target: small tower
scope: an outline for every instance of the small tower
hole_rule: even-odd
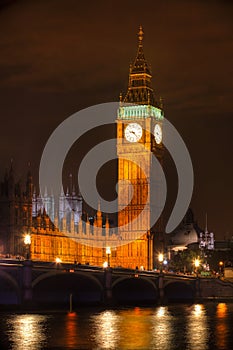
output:
[[[100,208],[100,202],[98,202],[98,208],[96,216],[96,221],[95,219],[94,225],[98,227],[102,227],[102,214]]]
[[[27,199],[31,201],[33,193],[33,183],[32,176],[30,168],[30,163],[28,164],[29,168],[27,173],[26,188],[26,195]]]

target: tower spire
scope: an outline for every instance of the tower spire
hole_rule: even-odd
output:
[[[138,35],[138,45],[136,57],[133,64],[131,66],[130,64],[128,89],[125,97],[123,102],[128,103],[148,105],[155,105],[155,101],[151,81],[152,76],[151,72],[144,55],[143,46],[143,42],[144,34],[142,26],[140,25]]]

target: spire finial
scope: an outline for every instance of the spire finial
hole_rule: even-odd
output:
[[[97,212],[98,214],[96,215],[100,214],[101,215],[100,201],[99,199],[98,202],[98,208]]]
[[[206,212],[205,219],[206,222],[205,223],[205,233],[208,233],[208,217]]]
[[[143,37],[144,33],[141,25],[140,24],[138,35],[139,45],[142,45]]]
[[[123,93],[120,93],[119,98],[119,99],[121,103],[123,99],[122,94]]]

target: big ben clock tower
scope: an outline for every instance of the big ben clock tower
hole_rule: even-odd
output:
[[[157,230],[156,226],[151,227],[151,218],[153,207],[153,181],[151,177],[152,158],[154,154],[158,160],[161,161],[163,152],[162,139],[162,133],[163,111],[159,103],[157,103],[151,83],[152,74],[149,67],[145,59],[143,48],[143,31],[141,26],[138,35],[138,48],[136,58],[134,62],[130,67],[128,87],[127,93],[124,97],[120,96],[120,105],[118,110],[117,123],[117,145],[118,167],[118,227],[119,233],[123,240],[129,240],[134,241],[134,248],[139,256],[139,261],[144,261],[145,268],[149,269],[153,269],[153,235]],[[141,259],[140,252],[144,255],[144,260]],[[139,214],[143,212],[143,216]]]

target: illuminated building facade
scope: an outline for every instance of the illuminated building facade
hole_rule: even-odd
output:
[[[77,195],[74,184],[72,182],[72,176],[70,173],[70,183],[65,194],[61,189],[61,193],[58,199],[58,205],[56,206],[56,202],[52,193],[50,195],[46,187],[44,193],[45,194],[38,196],[34,190],[32,198],[32,217],[35,218],[37,217],[39,213],[45,211],[49,216],[52,222],[56,221],[56,225],[62,230],[64,225],[69,228],[71,228],[73,224],[77,226],[80,220],[82,213],[82,198],[79,192]],[[72,220],[74,221],[72,224]]]
[[[82,214],[82,199],[80,195],[76,195],[74,188],[71,193],[67,190],[66,195],[62,194],[60,195],[57,209],[55,206],[55,202],[53,195],[49,195],[46,189],[43,196],[37,196],[35,189],[33,191],[33,183],[30,171],[28,171],[25,187],[20,182],[16,182],[12,164],[11,165],[10,171],[5,173],[4,179],[0,185],[0,254],[4,255],[25,256],[25,248],[23,244],[23,235],[27,233],[44,232],[57,232],[56,226],[62,233],[66,230],[76,230]],[[43,238],[40,252],[42,261],[45,259],[44,250],[44,246],[48,247],[49,234],[45,234],[45,244],[43,244]],[[34,241],[32,237],[32,241],[31,250],[37,252],[36,256],[39,260],[38,243],[37,249],[33,249]]]
[[[154,198],[153,191],[156,180],[151,176],[152,158],[152,154],[156,155],[157,159],[162,160],[163,151],[162,142],[162,133],[163,111],[159,103],[156,101],[152,87],[151,80],[152,76],[148,65],[145,59],[143,49],[143,32],[141,26],[138,35],[138,49],[136,58],[133,65],[130,66],[128,90],[124,98],[120,95],[120,106],[118,111],[117,124],[117,130],[118,178],[119,183],[118,200],[118,225],[121,236],[125,239],[129,236],[134,237],[141,237],[136,241],[140,245],[146,245],[145,265],[149,269],[153,268],[153,237],[158,228],[151,227],[151,210],[155,210],[153,203],[159,198]],[[133,197],[130,202],[130,193],[129,181],[133,187]],[[137,219],[137,223],[133,226],[132,222]],[[144,215],[139,217],[143,210]]]
[[[55,208],[53,196],[45,189],[43,196],[38,197],[33,190],[32,178],[29,171],[26,182],[26,191],[22,192],[19,185],[14,183],[13,168],[2,183],[1,192],[0,208],[2,217],[0,225],[0,254],[7,254],[25,256],[25,246],[23,242],[23,235],[27,233],[31,234],[30,251],[31,260],[53,261],[58,257],[64,262],[78,263],[102,266],[106,259],[111,266],[119,266],[133,268],[142,266],[147,269],[153,268],[153,237],[159,228],[151,225],[151,204],[153,200],[153,183],[147,175],[151,173],[152,153],[161,161],[163,152],[162,141],[162,133],[163,111],[160,104],[156,101],[151,82],[152,75],[144,56],[143,47],[143,32],[141,26],[138,35],[138,49],[134,64],[130,66],[128,89],[125,96],[121,95],[117,118],[117,137],[118,179],[119,183],[118,194],[118,229],[110,230],[108,219],[103,217],[99,207],[93,225],[90,225],[89,218],[82,220],[82,197],[76,194],[72,186],[66,194],[60,193],[58,209]],[[129,202],[130,192],[125,182],[130,181],[133,187],[134,193],[132,198]],[[144,218],[137,220],[136,227],[131,224],[144,210]],[[98,239],[98,249],[95,244]],[[101,233],[104,227],[104,234]]]

